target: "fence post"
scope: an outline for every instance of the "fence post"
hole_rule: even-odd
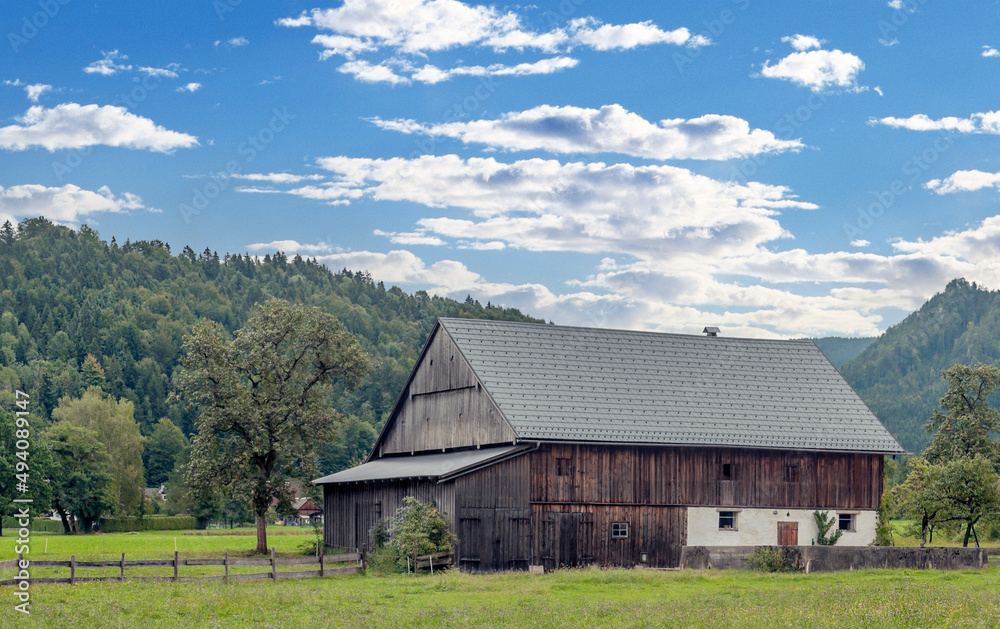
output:
[[[124,575],[125,563],[125,553],[123,552],[121,556],[120,569],[120,581],[124,581],[125,579]]]
[[[228,551],[226,551],[224,557],[224,581],[228,581],[229,572],[228,555]]]
[[[178,553],[176,550],[174,554],[173,565],[173,570],[174,572],[173,577],[173,581],[178,581],[178,563],[179,565],[178,557]]]
[[[272,581],[276,581],[276,571],[275,550],[273,546],[270,549],[271,574]]]
[[[433,565],[433,561],[434,555],[432,552],[429,556],[430,575],[431,574],[432,576],[434,572]]]
[[[325,576],[324,571],[324,552],[320,552],[319,557],[318,556],[320,569],[319,568],[320,576],[321,577]]]
[[[75,584],[75,576],[76,564],[75,555],[71,555],[70,564],[70,584],[73,585]]]
[[[360,560],[362,570],[366,570],[367,566],[367,544],[361,544],[363,545],[359,548]]]

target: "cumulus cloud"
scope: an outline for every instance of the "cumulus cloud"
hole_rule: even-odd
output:
[[[435,246],[446,245],[445,241],[435,236],[428,235],[425,230],[420,230],[412,232],[387,232],[376,229],[373,233],[378,236],[388,237],[392,243],[404,245],[431,245]]]
[[[870,124],[877,124],[916,131],[943,131],[972,134],[1000,134],[1000,111],[990,111],[992,112],[973,113],[969,118],[945,117],[935,120],[924,114],[917,114],[907,118],[889,117],[870,120]]]
[[[26,84],[18,79],[13,80],[15,81],[5,80],[4,85],[19,87],[23,87],[29,100],[33,102],[39,102],[40,97],[47,92],[52,91],[53,87],[51,85],[43,84]]]
[[[266,173],[268,174],[259,173],[237,174],[230,175],[235,179],[255,181],[260,181],[278,184],[293,184],[308,180],[322,180],[323,176],[318,174],[310,175],[298,175],[287,173]]]
[[[254,243],[245,246],[248,251],[280,251],[285,253],[312,254],[326,253],[330,252],[333,248],[325,243],[321,242],[316,244],[301,244],[294,240],[277,240],[265,243]]]
[[[179,78],[178,70],[180,69],[180,64],[176,63],[171,63],[164,68],[160,68],[143,66],[139,67],[138,71],[148,76],[167,78]]]
[[[855,55],[839,50],[827,50],[817,49],[823,42],[815,37],[798,35],[781,39],[790,43],[796,51],[771,66],[770,61],[765,62],[760,74],[765,77],[786,80],[818,92],[831,88],[839,88],[851,91],[859,91],[864,90],[857,85],[857,76],[865,67],[863,61]]]
[[[186,148],[199,144],[195,136],[165,129],[147,118],[131,114],[124,107],[89,105],[66,103],[50,109],[34,105],[24,115],[17,118],[17,124],[0,128],[0,149],[21,151],[31,147],[39,146],[51,151],[101,145],[165,152],[170,152],[178,148]]]
[[[511,66],[502,64],[492,64],[488,66],[459,66],[444,70],[428,63],[412,73],[411,80],[419,82],[433,84],[448,80],[456,76],[518,76],[551,74],[563,70],[575,67],[579,63],[577,59],[563,56],[541,59],[535,62],[527,62]]]
[[[198,91],[202,86],[202,84],[196,82],[192,82],[177,88],[175,91],[179,92],[184,93],[184,92],[191,93]]]
[[[121,71],[128,71],[132,69],[132,65],[126,65],[124,62],[128,60],[128,56],[121,53],[117,49],[110,51],[102,51],[103,58],[90,64],[84,68],[84,72],[89,73],[107,76],[113,75]]]
[[[974,191],[986,188],[1000,188],[1000,173],[989,173],[977,170],[966,170],[956,172],[944,179],[932,179],[926,183],[925,187],[939,195],[965,191]]]
[[[751,129],[747,121],[735,117],[722,115],[707,115],[691,120],[669,119],[654,123],[616,104],[594,109],[567,106],[559,107],[544,105],[526,111],[508,113],[497,119],[435,124],[421,124],[411,120],[383,120],[376,118],[371,121],[381,128],[402,132],[454,138],[466,143],[478,143],[510,150],[544,150],[557,153],[619,153],[637,157],[665,160],[670,159],[732,159],[760,154],[800,150],[804,145],[798,140],[780,140],[767,130]]]
[[[982,51],[981,55],[984,57],[991,58],[1000,57],[1000,52],[996,49],[991,46],[985,45],[982,47]]]
[[[790,44],[795,51],[806,51],[812,49],[819,49],[827,40],[822,40],[814,36],[811,36],[796,34],[797,35],[782,37],[781,41]]]
[[[107,186],[103,186],[96,191],[87,190],[71,184],[60,187],[49,187],[31,184],[0,187],[0,223],[9,219],[15,225],[20,219],[41,216],[60,224],[75,225],[86,217],[105,212],[120,213],[136,210],[158,211],[153,208],[147,207],[139,196],[127,192],[120,195],[114,195]]]
[[[395,84],[424,79],[401,75],[391,65],[413,58],[426,58],[427,54],[458,48],[486,49],[499,54],[510,50],[564,53],[576,48],[587,48],[598,51],[627,50],[649,45],[670,45],[696,48],[712,43],[705,36],[692,34],[686,27],[666,31],[650,21],[617,25],[605,24],[591,17],[576,18],[555,29],[538,31],[525,27],[521,16],[512,11],[500,11],[494,7],[468,4],[454,0],[345,0],[342,6],[334,9],[313,9],[298,16],[277,20],[278,25],[289,27],[312,27],[322,31],[310,40],[322,47],[320,58],[343,57],[347,62],[338,69],[362,81]],[[436,78],[435,82],[461,74],[482,75],[491,68],[516,68],[510,75],[543,74],[570,67],[564,59],[557,68],[553,59],[545,61],[531,61],[513,66],[506,65],[472,66],[464,69],[428,67],[422,76]],[[361,55],[378,55],[376,59],[356,59]]]

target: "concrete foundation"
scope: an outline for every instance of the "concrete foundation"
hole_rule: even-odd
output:
[[[989,558],[985,549],[944,547],[923,548],[915,547],[851,547],[829,546],[797,546],[793,547],[771,547],[787,549],[797,569],[807,572],[885,568],[956,570],[986,568]],[[746,556],[759,547],[753,546],[687,546],[682,549],[681,568],[700,569],[746,569]]]

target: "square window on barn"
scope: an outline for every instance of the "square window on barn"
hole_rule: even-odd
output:
[[[737,526],[737,512],[733,511],[719,511],[719,530],[736,530]]]
[[[838,516],[838,528],[842,531],[854,532],[856,529],[856,514],[850,513],[840,513]]]
[[[568,458],[557,458],[556,460],[557,476],[570,476],[571,474],[570,467],[571,469],[571,460]]]
[[[611,525],[611,539],[627,539],[629,536],[629,522],[613,522]]]
[[[729,481],[733,480],[734,474],[734,466],[730,463],[722,463],[720,473],[720,479],[725,481]]]
[[[790,483],[794,483],[798,482],[799,470],[799,464],[789,464],[785,466],[784,477],[784,482]]]

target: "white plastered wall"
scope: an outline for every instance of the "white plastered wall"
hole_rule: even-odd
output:
[[[687,507],[687,546],[740,546],[777,545],[778,522],[798,522],[798,545],[810,545],[819,533],[812,512],[816,510],[725,507]],[[835,518],[840,513],[855,513],[855,531],[845,531],[837,542],[837,546],[867,546],[875,539],[876,527],[876,512],[872,510],[841,510],[827,509],[828,513]],[[719,511],[736,511],[736,530],[719,530]]]

